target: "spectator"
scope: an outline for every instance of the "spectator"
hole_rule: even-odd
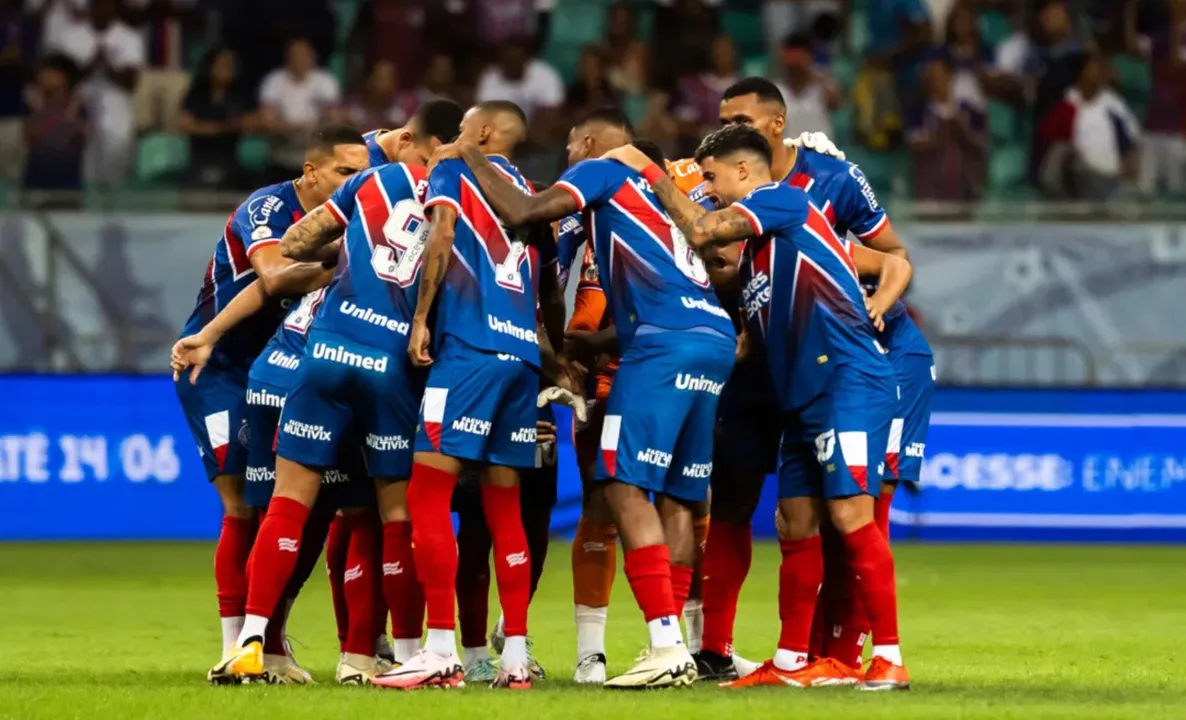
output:
[[[388,129],[402,127],[419,106],[414,92],[400,92],[396,67],[390,62],[382,60],[373,66],[362,93],[349,99],[344,110],[345,120],[357,128],[366,130],[378,128]]]
[[[416,108],[429,100],[438,99],[451,99],[465,107],[469,105],[473,94],[459,86],[456,79],[455,66],[451,56],[445,53],[439,53],[430,58],[423,82],[414,92]]]
[[[764,37],[773,63],[777,66],[781,59],[782,51],[781,42],[790,35],[800,35],[810,32],[814,35],[830,25],[832,32],[827,32],[827,42],[835,38],[834,29],[839,27],[850,0],[766,0],[762,7],[762,20]]]
[[[621,58],[629,51],[643,44],[638,35],[638,18],[635,6],[623,0],[619,0],[609,6],[606,16],[606,26],[605,37],[600,48],[604,61],[612,63]]]
[[[581,56],[578,78],[566,90],[566,112],[571,117],[577,118],[582,117],[593,109],[605,106],[618,104],[615,93],[606,75],[601,53],[595,47],[586,47]]]
[[[710,68],[706,71],[681,77],[678,85],[679,97],[676,115],[681,124],[681,134],[691,149],[709,132],[719,126],[719,109],[722,96],[725,90],[739,80],[736,48],[731,38],[721,34],[713,40],[710,47]]]
[[[1075,85],[1067,91],[1064,99],[1043,118],[1039,131],[1050,149],[1042,174],[1045,186],[1053,191],[1068,190],[1072,196],[1093,201],[1107,200],[1115,196],[1125,177],[1135,176],[1137,168],[1136,144],[1139,139],[1139,126],[1133,114],[1119,94],[1108,87],[1109,69],[1103,59],[1093,55],[1083,61]]]
[[[183,40],[182,23],[194,17],[198,0],[123,0],[130,22],[139,28],[144,37],[147,50],[147,66],[141,74],[133,100],[136,114],[136,126],[141,131],[155,129],[173,130],[178,128],[181,108],[190,83],[186,45]]]
[[[919,99],[920,73],[925,54],[932,42],[933,34],[927,10],[922,0],[881,0],[872,4],[866,9],[867,31],[866,57],[868,66],[891,72],[901,107],[908,113]]]
[[[23,170],[25,153],[24,130],[24,117],[27,111],[24,100],[24,87],[27,79],[25,69],[35,56],[36,42],[33,26],[20,6],[19,0],[0,0],[0,154],[5,160],[0,166],[0,184],[18,184]]]
[[[545,142],[554,137],[558,128],[559,111],[564,102],[564,87],[560,76],[554,68],[543,60],[532,57],[526,44],[521,42],[511,42],[500,47],[498,61],[486,69],[479,80],[476,91],[477,102],[498,99],[510,100],[520,106],[527,116],[529,124],[529,137],[539,142]]]
[[[637,43],[628,48],[621,59],[608,70],[608,83],[619,100],[623,110],[636,126],[647,115],[649,107],[648,94],[650,90],[649,79],[649,68],[650,50],[645,44]]]
[[[263,130],[273,135],[269,175],[278,182],[299,172],[304,160],[304,135],[317,126],[334,120],[341,97],[339,84],[335,77],[317,66],[317,58],[312,45],[307,41],[297,39],[288,44],[286,64],[268,74],[259,91],[260,118]]]
[[[333,53],[337,36],[336,17],[330,6],[330,0],[223,0],[220,4],[222,19],[222,36],[239,60],[240,73],[246,87],[258,87],[267,74],[285,62],[291,42],[299,38],[312,46],[315,57],[328,58]],[[201,0],[204,5],[213,4],[208,0]],[[396,38],[390,38],[389,42],[401,42]]]
[[[971,0],[961,0],[952,8],[947,20],[944,38],[944,51],[955,70],[954,83],[954,93],[957,101],[971,104],[983,109],[986,105],[986,86],[995,75],[990,48],[982,41],[978,24],[978,17]]]
[[[29,112],[25,126],[28,153],[24,177],[25,188],[32,190],[79,190],[82,186],[83,155],[87,131],[86,104],[77,89],[80,71],[73,61],[64,55],[54,54],[42,60],[29,94]]]
[[[87,114],[92,126],[85,153],[84,173],[88,181],[101,185],[117,185],[127,177],[134,157],[136,133],[133,95],[145,63],[145,49],[142,35],[118,19],[118,0],[89,0],[88,20],[71,25],[65,34],[63,52],[81,68],[85,79],[80,88],[86,100],[88,110]]]
[[[915,198],[931,200],[965,201],[979,198],[983,190],[987,172],[986,158],[987,144],[986,119],[983,110],[970,103],[960,101],[955,94],[954,68],[947,58],[939,56],[925,67],[925,101],[915,112],[912,122],[908,124],[907,137],[911,158]]]
[[[1130,16],[1129,44],[1135,51],[1140,45],[1151,61],[1154,102],[1150,104],[1145,122],[1146,133],[1142,143],[1140,170],[1140,189],[1145,196],[1154,196],[1163,180],[1166,191],[1179,194],[1186,192],[1186,0],[1170,0],[1167,16],[1157,16],[1143,44],[1136,36],[1135,18]]]
[[[345,49],[350,55],[350,78],[355,79],[370,75],[366,69],[372,69],[382,62],[387,62],[396,70],[399,82],[405,87],[417,87],[421,82],[430,58],[436,53],[452,48],[464,47],[466,41],[473,41],[464,35],[470,26],[459,13],[465,9],[464,3],[423,0],[364,0],[359,8],[355,23]]]
[[[493,49],[509,44],[524,43],[532,54],[538,54],[547,38],[555,0],[468,0],[475,27],[479,29],[480,41],[488,48]]]
[[[995,48],[992,75],[993,79],[987,88],[991,94],[1006,102],[1019,106],[1032,101],[1036,90],[1037,80],[1041,70],[1041,60],[1038,50],[1037,38],[1041,35],[1036,16],[1027,15],[1023,22],[1018,23],[1018,27]]]
[[[657,6],[654,16],[654,30],[651,44],[656,50],[654,57],[654,86],[665,91],[672,91],[683,74],[704,71],[709,64],[705,51],[720,33],[719,0],[656,0]]]
[[[1037,54],[1040,70],[1036,83],[1032,107],[1034,127],[1038,126],[1065,97],[1068,89],[1074,84],[1084,63],[1085,52],[1083,46],[1076,40],[1074,24],[1066,0],[1049,0],[1038,10],[1038,43]],[[1042,133],[1034,133],[1030,157],[1030,178],[1037,181],[1039,169],[1044,161],[1048,145]]]
[[[823,132],[832,136],[832,126],[829,114],[839,106],[841,100],[840,87],[822,70],[814,65],[811,40],[804,34],[792,34],[784,40],[780,60],[783,72],[777,84],[786,104],[786,132],[793,136],[805,132]]]
[[[46,54],[65,52],[67,48],[68,34],[74,25],[86,22],[87,0],[25,0],[25,9],[41,29],[40,46]]]
[[[184,100],[179,122],[180,130],[189,136],[190,152],[190,166],[189,177],[199,186],[210,188],[227,188],[240,187],[242,173],[237,160],[238,144],[241,132],[250,129],[252,118],[250,96],[243,89],[238,77],[237,60],[233,52],[226,47],[216,47],[209,50],[204,57]]]

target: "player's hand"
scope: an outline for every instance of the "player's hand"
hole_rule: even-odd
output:
[[[625,145],[607,152],[602,158],[616,161],[625,165],[636,172],[640,172],[651,165],[653,161],[637,148],[632,145]]]
[[[544,444],[557,441],[557,429],[555,424],[537,419],[537,444]]]
[[[806,132],[793,139],[784,140],[784,144],[788,147],[803,147],[842,160],[846,160],[846,154],[839,149],[825,133],[819,132]]]
[[[216,343],[210,342],[200,334],[185,337],[177,341],[172,348],[170,363],[173,373],[174,382],[179,381],[182,373],[187,369],[192,368],[190,375],[190,385],[196,384],[197,379],[208,362]]]
[[[869,317],[875,329],[879,332],[884,331],[885,325],[884,315],[890,308],[884,301],[879,299],[876,292],[873,296],[866,296],[865,301],[865,306]]]
[[[411,363],[416,367],[421,368],[432,365],[433,360],[429,353],[431,334],[425,322],[415,320],[409,336],[409,342],[407,350]]]
[[[750,354],[750,344],[748,332],[742,332],[737,335],[737,344],[735,352],[735,361],[738,362],[743,360]]]
[[[441,145],[434,150],[427,167],[429,175],[432,171],[441,161],[460,158],[461,154],[461,148],[460,143],[455,142]]]
[[[541,408],[551,403],[570,407],[577,422],[582,423],[587,422],[588,415],[585,400],[577,394],[563,388],[553,386],[545,389],[538,394],[536,406]]]

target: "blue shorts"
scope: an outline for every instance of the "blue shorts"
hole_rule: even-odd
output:
[[[910,354],[891,358],[898,384],[899,398],[894,418],[892,422],[886,456],[886,480],[903,480],[915,482],[919,480],[929,424],[931,402],[935,387],[935,364],[932,356]]]
[[[439,349],[427,381],[415,443],[417,452],[437,452],[453,458],[475,461],[503,467],[534,468],[536,455],[536,422],[539,415],[536,402],[540,387],[540,377],[537,369],[518,357],[475,349],[449,336]]]
[[[740,476],[765,476],[776,472],[782,429],[781,413],[767,367],[761,360],[747,358],[736,365],[720,396],[714,447],[714,477],[723,482],[733,482]]]
[[[879,495],[893,414],[898,403],[894,378],[874,376],[842,366],[836,369],[828,390],[795,413],[787,415],[784,419],[779,472],[779,498],[805,497],[840,498],[864,494]]]
[[[272,496],[275,484],[275,467],[277,432],[287,392],[284,388],[250,379],[246,396],[246,424],[247,456],[245,500],[249,507],[266,508]],[[374,495],[359,449],[355,443],[346,442],[336,468],[326,470],[317,502],[324,507],[357,507],[369,505]]]
[[[217,367],[210,365],[200,374],[196,384],[191,385],[188,372],[174,385],[191,433],[197,444],[209,481],[220,475],[244,475],[247,462],[247,450],[244,439],[246,405],[244,400],[247,377],[246,373]]]
[[[411,476],[412,439],[415,429],[417,404],[420,398],[420,387],[405,356],[370,347],[328,331],[315,329],[310,332],[305,353],[282,414],[277,450],[280,457],[310,466],[330,468],[337,466],[340,454],[354,444],[350,438],[358,438],[362,443],[366,469],[372,477],[401,479]]]
[[[713,466],[713,441],[719,398],[733,367],[736,341],[719,334],[682,331],[667,331],[636,335],[623,354],[608,398],[595,474],[597,481],[616,480],[652,492],[694,502],[705,501]]]

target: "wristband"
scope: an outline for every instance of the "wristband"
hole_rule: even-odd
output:
[[[653,184],[667,177],[666,173],[656,163],[652,163],[642,170],[641,174],[649,183]]]

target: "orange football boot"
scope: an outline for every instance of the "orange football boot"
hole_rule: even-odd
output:
[[[753,673],[737,680],[721,684],[721,687],[738,688],[765,686],[815,687],[847,685],[855,685],[861,681],[860,672],[831,658],[822,658],[794,671],[784,671],[774,666],[773,661],[767,661]]]
[[[907,669],[902,665],[897,665],[882,657],[874,657],[864,675],[864,679],[859,686],[859,690],[866,691],[906,690],[910,688],[910,681]]]

